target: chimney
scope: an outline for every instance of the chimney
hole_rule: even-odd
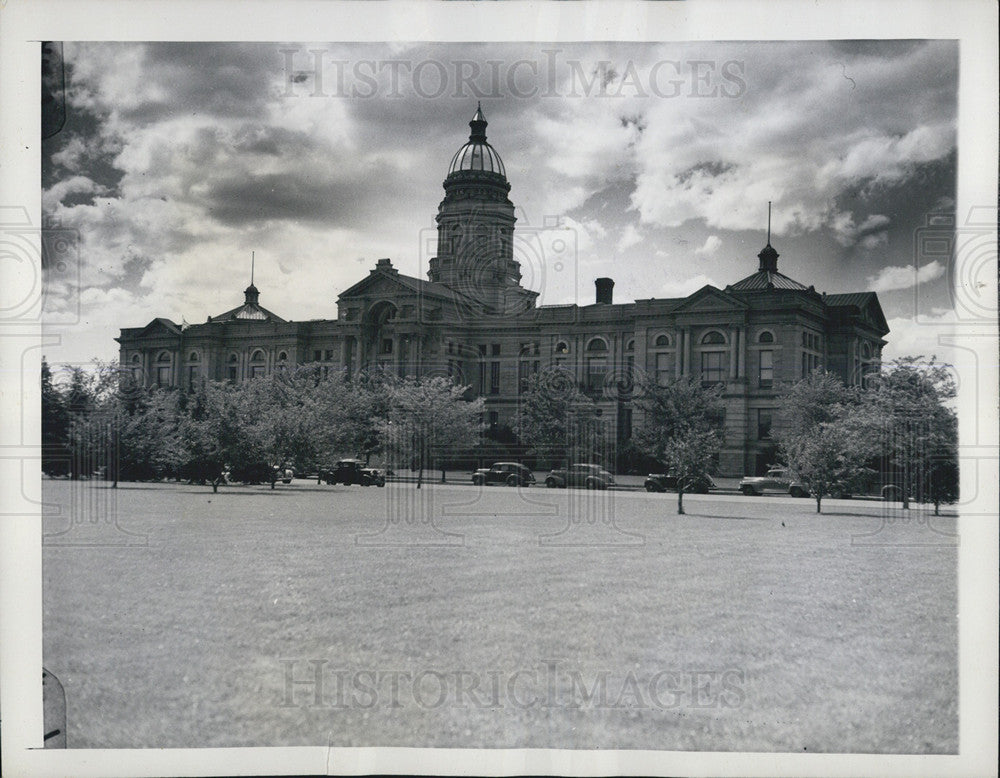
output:
[[[613,279],[604,277],[595,279],[596,295],[596,303],[601,304],[612,304],[614,283]]]

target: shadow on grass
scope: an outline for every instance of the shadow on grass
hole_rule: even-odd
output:
[[[734,516],[729,515],[727,516],[686,512],[683,514],[670,514],[676,516],[682,516],[692,518],[698,518],[743,521],[756,521],[765,522],[775,520],[768,517]]]

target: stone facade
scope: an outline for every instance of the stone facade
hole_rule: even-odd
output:
[[[477,109],[469,141],[456,153],[444,183],[445,196],[439,208],[437,255],[429,261],[428,280],[402,275],[385,259],[337,299],[337,319],[290,322],[262,307],[254,284],[246,289],[244,304],[200,324],[183,327],[160,317],[141,327],[120,330],[120,363],[143,382],[188,388],[205,379],[242,382],[287,365],[316,363],[321,369],[351,372],[376,365],[397,375],[446,375],[471,386],[472,392],[485,398],[490,426],[510,425],[526,377],[558,365],[598,404],[614,446],[624,445],[637,422],[627,390],[630,377],[639,369],[664,381],[689,374],[725,388],[725,440],[717,468],[722,476],[761,471],[774,461],[770,421],[780,405],[776,387],[823,368],[854,384],[879,363],[888,328],[875,292],[824,295],[777,272],[778,253],[768,243],[758,256],[758,271],[723,289],[707,286],[682,299],[639,299],[632,303],[614,304],[612,279],[597,279],[594,305],[535,306],[538,293],[524,288],[513,248],[515,216],[502,160],[485,138],[486,119]]]

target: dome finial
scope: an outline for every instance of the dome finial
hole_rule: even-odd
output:
[[[472,131],[470,135],[470,141],[479,142],[486,142],[486,136],[485,130],[488,123],[481,109],[481,103],[477,102],[477,109],[475,114],[469,125]]]
[[[759,271],[777,272],[777,260],[779,256],[778,252],[772,247],[770,242],[771,232],[771,200],[768,203],[768,215],[767,244],[758,255],[759,261]]]

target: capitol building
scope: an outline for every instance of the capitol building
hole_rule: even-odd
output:
[[[633,403],[622,387],[637,369],[664,381],[695,375],[706,385],[723,384],[725,435],[717,466],[721,476],[761,472],[775,460],[770,425],[780,405],[779,386],[822,368],[855,385],[868,370],[877,369],[888,326],[875,292],[824,294],[779,272],[777,251],[768,242],[759,253],[752,273],[721,289],[709,285],[684,298],[653,298],[615,304],[612,278],[595,278],[594,301],[586,305],[536,306],[538,292],[522,286],[510,184],[501,157],[486,138],[487,121],[480,108],[469,123],[472,132],[450,161],[437,214],[437,254],[430,259],[426,279],[402,275],[387,258],[378,260],[370,273],[338,296],[336,318],[291,322],[261,304],[261,292],[250,282],[241,304],[202,323],[183,327],[167,318],[155,318],[144,326],[120,330],[120,364],[144,383],[189,388],[204,379],[243,382],[286,366],[316,363],[324,370],[354,372],[374,365],[400,376],[450,375],[486,399],[487,424],[494,428],[510,425],[528,376],[558,365],[571,373],[582,392],[593,398],[618,449],[627,443],[633,427]]]

